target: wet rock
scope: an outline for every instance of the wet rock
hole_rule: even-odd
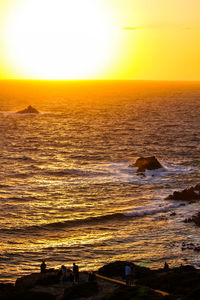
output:
[[[198,212],[198,213],[190,218],[186,218],[184,221],[185,223],[189,223],[193,222],[198,226],[200,227],[200,212]]]
[[[185,201],[200,200],[200,184],[197,184],[196,186],[185,189],[179,192],[180,191],[176,191],[171,195],[170,195],[164,199],[169,200],[178,200]]]
[[[155,170],[163,167],[160,163],[156,158],[155,156],[150,156],[152,157],[142,157],[138,158],[134,164],[130,166],[135,167],[137,167],[137,173],[143,173],[147,170]]]
[[[176,213],[175,212],[171,212],[170,216],[176,216]]]
[[[18,111],[17,113],[22,114],[39,114],[39,111],[30,105],[28,107],[23,110]]]
[[[182,251],[187,250],[193,250],[199,252],[200,250],[200,244],[188,243],[183,242],[181,248]]]
[[[192,222],[193,222],[198,226],[200,226],[200,213],[199,211],[196,215],[192,216]]]

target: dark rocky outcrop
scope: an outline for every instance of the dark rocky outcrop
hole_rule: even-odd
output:
[[[140,266],[130,262],[124,261],[117,261],[106,265],[99,269],[98,273],[105,276],[119,280],[124,278],[125,265],[129,265],[132,267],[133,275],[132,279],[136,286],[120,286],[115,283],[101,279],[97,276],[96,281],[92,282],[87,282],[88,276],[88,272],[80,272],[80,283],[75,285],[70,282],[61,282],[57,283],[49,281],[47,286],[47,278],[50,276],[54,276],[56,270],[54,270],[48,274],[32,274],[18,279],[15,286],[11,284],[0,284],[0,299],[3,300],[58,300],[83,299],[94,300],[98,299],[105,300],[113,300],[122,299],[126,300],[153,299],[158,300],[162,299],[171,300],[199,300],[200,290],[199,286],[200,278],[200,270],[196,269],[192,266],[187,265],[176,268],[171,268],[165,263],[165,267],[157,270],[152,270],[146,267]],[[44,285],[38,285],[39,282],[44,283]],[[165,295],[162,291],[166,292],[170,295]],[[44,278],[46,282],[42,282]],[[189,245],[185,244],[186,248]]]
[[[197,184],[196,186],[185,189],[179,192],[180,191],[176,191],[171,195],[170,195],[164,199],[169,200],[178,200],[187,201],[200,200],[200,184]]]
[[[28,289],[24,287],[17,287],[11,284],[0,284],[0,299],[3,300],[46,300],[56,300],[56,297],[50,293],[46,292],[35,292]]]
[[[30,105],[28,107],[23,110],[18,111],[17,113],[20,114],[39,114],[39,111]]]
[[[151,270],[147,268],[138,266],[127,262],[116,262],[104,266],[103,268],[99,269],[99,273],[106,276],[110,275],[110,277],[117,278],[121,275],[121,277],[124,273],[124,266],[128,264],[134,266],[133,271],[134,281],[136,281],[138,286],[145,286],[154,289],[163,291],[168,292],[171,296],[164,297],[164,299],[186,299],[191,300],[196,298],[190,298],[189,295],[194,294],[194,291],[199,290],[200,274],[200,270],[196,269],[192,266],[183,266],[171,269],[170,267],[167,271],[165,269]],[[148,297],[140,299],[150,299]],[[111,297],[110,299],[115,299]],[[139,299],[141,298],[134,298]]]
[[[198,212],[198,213],[190,218],[185,219],[184,221],[185,223],[194,222],[196,225],[200,227],[200,212]]]
[[[155,170],[161,168],[163,168],[159,161],[157,160],[155,156],[150,156],[152,157],[142,157],[138,158],[134,164],[130,166],[135,167],[137,167],[137,173],[143,173],[147,170]]]
[[[18,288],[30,288],[34,287],[37,283],[37,281],[41,278],[41,274],[39,273],[32,273],[32,274],[25,276],[23,276],[17,279],[15,285]]]
[[[45,274],[37,273],[33,273],[29,275],[23,276],[22,277],[17,279],[15,285],[16,287],[21,288],[32,288],[36,285],[41,285],[45,286],[55,284],[59,282],[59,279],[57,275],[57,271],[46,272]]]

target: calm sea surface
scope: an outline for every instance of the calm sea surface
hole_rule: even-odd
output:
[[[200,229],[191,223],[187,224],[182,221],[200,210],[200,204],[188,204],[184,206],[179,202],[163,200],[166,196],[176,190],[180,190],[200,182],[200,83],[171,83],[92,81],[62,82],[0,81],[0,251],[0,280],[4,282],[14,281],[18,276],[39,270],[41,259],[46,258],[48,267],[71,266],[73,262],[77,262],[81,269],[96,269],[106,263],[117,260],[128,260],[154,268],[163,266],[166,261],[172,266],[188,263],[200,267],[199,253],[192,250],[181,251],[182,242],[200,243]],[[146,177],[137,176],[135,168],[128,167],[137,157],[155,155],[165,168],[147,172]],[[14,113],[30,104],[42,112],[37,115],[24,115]],[[170,216],[173,211],[176,215]]]

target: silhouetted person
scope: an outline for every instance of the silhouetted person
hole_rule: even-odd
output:
[[[67,281],[67,269],[63,264],[61,267],[62,279],[62,281]]]
[[[169,266],[167,262],[165,262],[164,266],[164,270],[167,271],[169,270]]]
[[[73,262],[73,267],[74,281],[78,283],[79,281],[79,267],[74,263]]]
[[[131,273],[131,267],[128,265],[126,265],[125,268],[125,272],[126,284],[129,285],[130,285]]]
[[[41,273],[46,273],[46,265],[45,260],[43,260],[40,267],[41,269]]]

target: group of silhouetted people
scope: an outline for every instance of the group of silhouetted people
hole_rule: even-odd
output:
[[[63,264],[57,274],[59,280],[64,281],[68,281],[76,283],[79,283],[79,267],[74,262],[73,265],[73,271],[65,266]],[[47,272],[45,260],[43,260],[40,266],[41,272],[43,274]]]
[[[68,268],[65,266],[63,264],[58,272],[58,275],[57,273],[59,280],[60,280],[64,282],[67,281],[74,282],[74,275],[72,271],[70,271],[72,270]]]

